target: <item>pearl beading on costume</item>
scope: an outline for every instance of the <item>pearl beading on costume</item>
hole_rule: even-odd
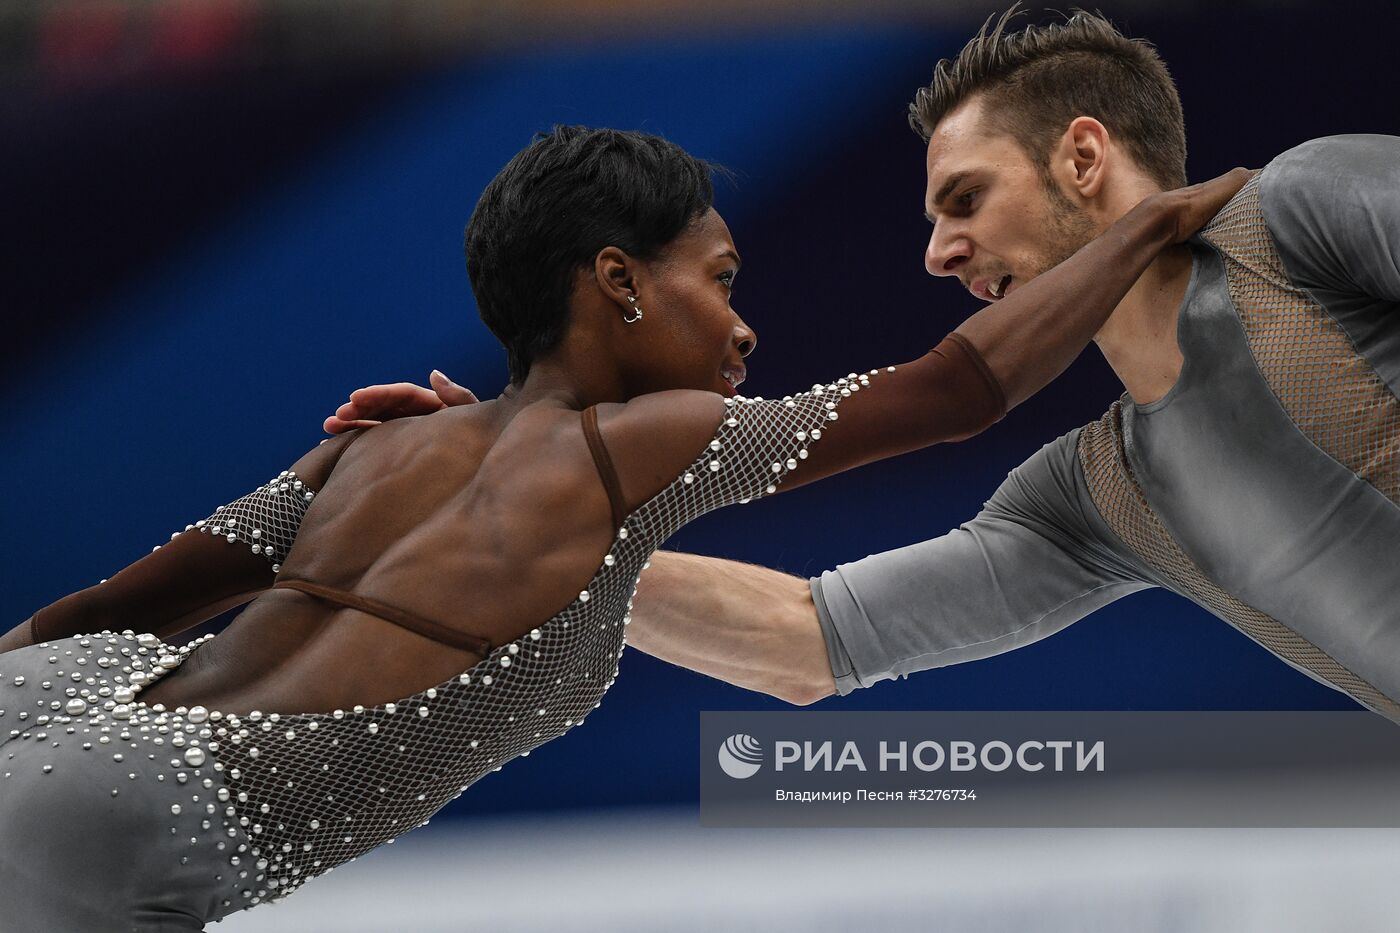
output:
[[[204,809],[206,831],[225,834],[229,871],[241,886],[236,896],[250,904],[286,896],[309,880],[420,825],[482,777],[582,723],[615,681],[639,577],[654,550],[685,523],[713,509],[770,495],[836,419],[839,403],[870,385],[873,370],[774,401],[738,396],[727,400],[719,431],[691,467],[654,498],[626,518],[596,574],[570,606],[452,679],[393,703],[309,715],[254,711],[239,717],[197,707],[170,711],[140,703],[139,692],[184,661],[206,638],[181,648],[166,647],[154,635],[94,636],[79,644],[85,648],[104,639],[134,638],[134,649],[111,640],[88,656],[111,682],[66,689],[31,726],[26,709],[16,718],[26,730],[86,716],[100,746],[118,739],[154,758],[166,754],[179,782],[197,781],[188,806]],[[288,472],[192,527],[252,547],[279,564],[289,552],[301,517],[315,495]],[[170,816],[187,811],[183,800]]]
[[[220,506],[212,515],[184,528],[225,538],[230,544],[239,543],[248,546],[252,553],[266,558],[277,573],[290,551],[305,513],[316,495],[293,471],[282,471],[279,476],[234,502]],[[181,533],[172,534],[172,540]]]
[[[228,799],[222,765],[212,758],[219,745],[211,726],[220,716],[198,707],[169,711],[159,705],[148,707],[135,700],[140,690],[178,666],[212,634],[179,648],[162,644],[153,634],[103,632],[38,644],[34,650],[53,652],[46,658],[53,672],[28,690],[33,707],[0,709],[0,729],[11,722],[0,775],[0,794],[5,782],[15,777],[13,761],[25,750],[12,743],[32,743],[53,749],[53,759],[39,765],[44,776],[58,775],[66,759],[57,750],[71,744],[83,755],[105,755],[129,772],[108,791],[116,799],[130,783],[149,778],[180,788],[168,814],[172,836],[190,832],[188,853],[199,847],[213,847],[227,866],[210,880],[226,889],[223,907],[257,903],[267,894],[265,866],[239,864],[250,850],[230,808],[220,805]],[[25,676],[14,676],[0,686],[25,687]],[[179,865],[190,862],[189,853],[178,857]]]

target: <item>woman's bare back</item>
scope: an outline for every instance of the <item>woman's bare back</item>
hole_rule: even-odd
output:
[[[349,591],[498,644],[521,636],[569,604],[598,569],[613,537],[608,499],[590,455],[578,412],[547,402],[512,410],[503,402],[488,402],[383,424],[366,431],[345,450],[306,515],[280,575]],[[185,664],[142,692],[142,702],[170,707],[201,705],[231,713],[252,711],[321,712],[394,701],[454,676],[480,660],[360,610],[340,608],[294,590],[276,588],[257,597],[217,639],[205,643]]]

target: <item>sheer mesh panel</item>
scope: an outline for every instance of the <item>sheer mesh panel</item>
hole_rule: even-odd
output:
[[[806,456],[843,399],[869,383],[870,375],[851,376],[783,400],[731,399],[714,439],[683,475],[626,519],[603,566],[576,600],[557,615],[520,638],[502,646],[462,675],[395,703],[323,714],[208,715],[214,735],[208,746],[223,770],[231,794],[225,818],[236,819],[252,840],[252,855],[261,871],[256,898],[282,898],[308,880],[418,826],[481,777],[583,722],[616,678],[637,579],[652,552],[684,524],[713,509],[769,494]],[[204,524],[240,539],[244,528],[270,529],[290,516],[281,479],[219,512]],[[183,659],[177,648],[161,652]]]
[[[1318,676],[1387,718],[1400,724],[1400,705],[1306,639],[1273,618],[1246,605],[1210,581],[1180,547],[1152,509],[1131,471],[1122,443],[1121,416],[1123,400],[1118,401],[1101,420],[1086,426],[1080,434],[1078,453],[1091,498],[1108,526],[1142,561],[1169,581],[1173,589],[1208,609],[1281,658]]]
[[[220,506],[211,516],[185,528],[224,537],[230,544],[240,542],[248,545],[253,553],[266,557],[277,571],[290,551],[303,517],[315,494],[292,471],[283,471],[278,477],[232,503]]]
[[[1230,294],[1241,320],[1252,353],[1265,380],[1299,429],[1318,447],[1400,505],[1400,404],[1366,359],[1358,353],[1344,330],[1306,291],[1290,284],[1265,222],[1259,203],[1259,183],[1256,175],[1202,233],[1222,255]]]

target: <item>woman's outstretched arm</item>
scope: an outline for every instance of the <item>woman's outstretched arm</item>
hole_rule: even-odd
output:
[[[980,433],[1066,368],[1099,329],[1148,265],[1165,249],[1193,233],[1241,188],[1250,175],[1242,168],[1205,184],[1150,196],[1064,262],[969,318],[930,352],[911,362],[853,374],[780,400],[723,399],[709,392],[682,390],[654,393],[619,404],[599,406],[599,421],[630,509],[646,501],[689,466],[697,484],[718,470],[723,490],[707,497],[706,508],[791,489],[870,462]],[[696,453],[709,444],[716,454],[705,463],[695,463]],[[759,476],[746,472],[756,464]]]
[[[276,578],[270,549],[257,541],[271,541],[271,524],[266,539],[249,540],[252,531],[233,524],[214,535],[212,525],[201,532],[187,530],[99,584],[69,595],[37,611],[33,617],[0,638],[0,653],[48,640],[105,630],[132,630],[168,638],[245,603],[272,586]],[[288,470],[302,486],[287,493],[303,496],[302,490],[320,490],[342,454],[357,435],[343,435],[308,452]],[[277,510],[278,536],[294,539],[297,522],[291,520],[305,510]],[[231,546],[230,536],[242,546]]]
[[[842,399],[839,418],[827,430],[825,439],[811,449],[808,461],[778,488],[792,489],[840,471],[941,442],[963,439],[979,433],[1063,372],[1094,336],[1141,274],[1165,248],[1183,241],[1211,219],[1251,176],[1247,170],[1237,169],[1201,185],[1160,193],[1147,198],[1068,259],[968,318],[933,351],[910,363],[882,370],[857,380],[850,397]]]

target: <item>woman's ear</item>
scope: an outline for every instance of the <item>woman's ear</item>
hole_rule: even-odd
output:
[[[1104,185],[1109,139],[1109,132],[1101,122],[1092,117],[1080,116],[1071,122],[1060,142],[1061,164],[1066,167],[1066,178],[1062,180],[1083,199],[1093,199],[1101,193]]]
[[[594,275],[597,286],[606,297],[626,312],[631,306],[628,298],[637,294],[637,276],[639,264],[619,248],[610,246],[600,251],[595,258],[594,267]]]

